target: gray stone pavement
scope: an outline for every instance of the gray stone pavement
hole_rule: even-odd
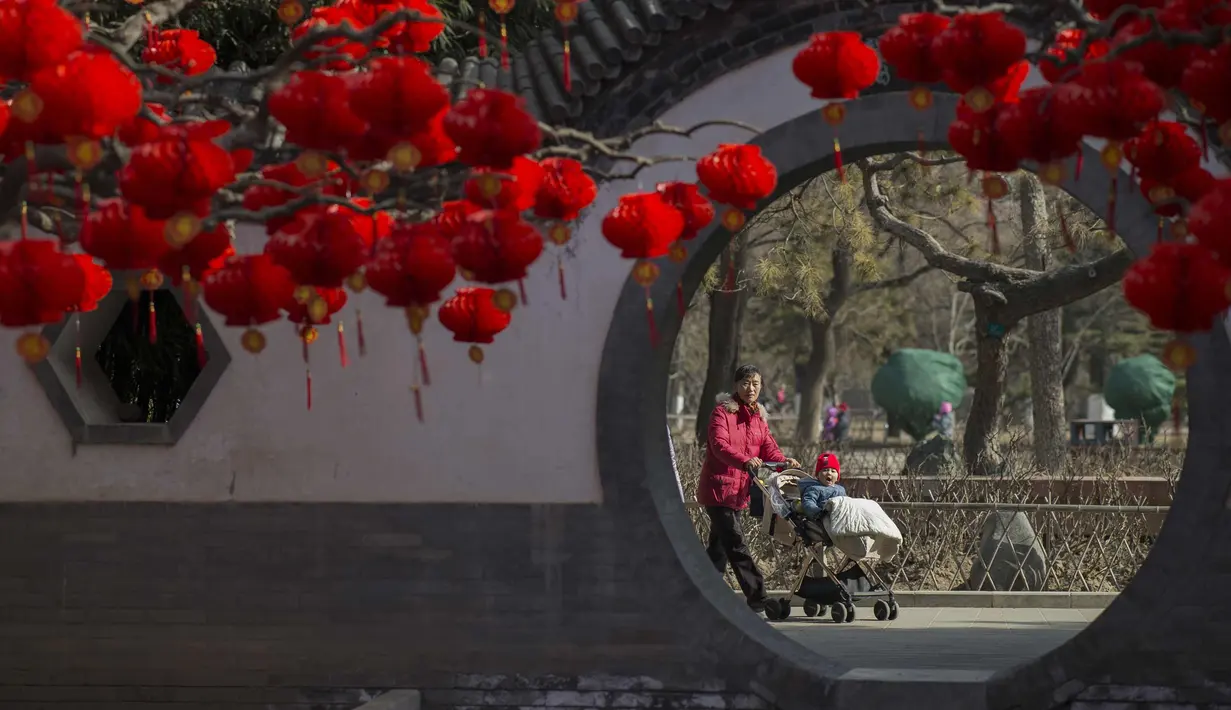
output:
[[[1075,635],[1100,613],[1102,609],[996,608],[902,608],[897,620],[890,622],[875,621],[870,607],[858,606],[856,622],[838,625],[826,617],[806,618],[797,605],[788,620],[770,625],[805,647],[855,668],[974,671],[998,671],[1038,657]]]

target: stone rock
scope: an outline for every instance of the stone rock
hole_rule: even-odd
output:
[[[973,562],[966,589],[976,591],[1043,591],[1047,575],[1047,562],[1046,553],[1029,520],[1024,512],[994,511],[988,515],[982,526],[977,557]]]
[[[903,474],[909,474],[931,476],[943,475],[956,471],[960,465],[953,440],[948,438],[937,435],[928,438],[915,445],[907,455]]]

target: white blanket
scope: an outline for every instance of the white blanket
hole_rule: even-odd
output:
[[[854,559],[876,559],[887,562],[894,558],[902,541],[902,536],[896,525],[875,501],[859,498],[843,497],[832,498],[825,503],[828,513],[824,518],[824,527],[833,540],[835,546]]]

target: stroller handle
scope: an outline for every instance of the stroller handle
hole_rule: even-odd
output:
[[[785,470],[790,467],[787,462],[763,462],[761,467],[777,472]]]

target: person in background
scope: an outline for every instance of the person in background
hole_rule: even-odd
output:
[[[799,462],[784,455],[771,433],[758,401],[762,385],[761,374],[755,366],[744,365],[735,370],[734,393],[720,395],[709,421],[706,457],[698,483],[697,500],[703,506],[710,521],[707,555],[721,576],[729,562],[751,609],[759,613],[764,610],[767,599],[764,579],[747,548],[739,524],[738,513],[749,506],[751,479],[765,462],[784,462],[797,469]]]
[[[826,411],[825,419],[823,423],[822,441],[834,441],[836,438],[836,430],[838,423],[838,415],[839,411],[837,407],[830,406]]]
[[[825,504],[829,499],[847,496],[845,488],[838,483],[840,476],[840,462],[836,454],[826,451],[818,456],[815,469],[815,479],[801,479],[797,484],[801,497],[798,510],[809,519],[817,520],[825,513]]]
[[[836,421],[834,427],[834,441],[841,442],[846,439],[850,428],[849,411],[848,405],[842,401],[837,408]]]
[[[787,398],[787,392],[784,384],[780,384],[776,394],[776,400],[781,410],[785,409]]]
[[[939,411],[933,418],[933,429],[941,436],[953,440],[955,427],[953,406],[950,402],[946,401],[941,403]]]

